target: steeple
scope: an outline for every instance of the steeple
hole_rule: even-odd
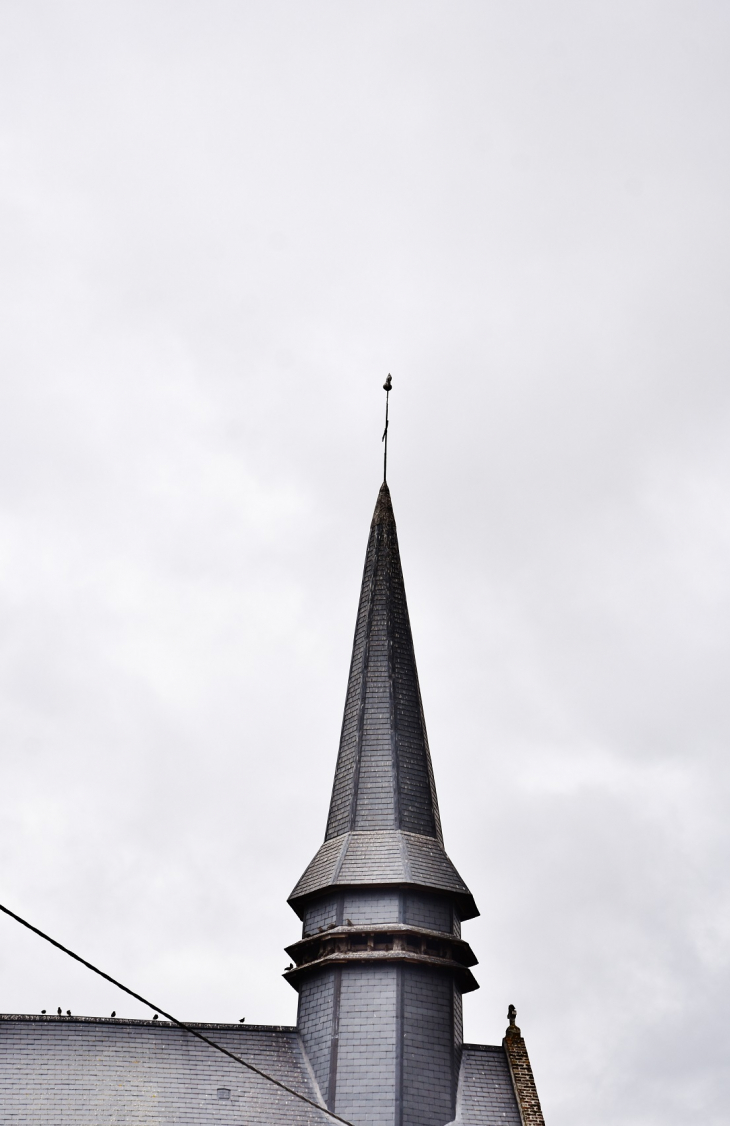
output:
[[[383,482],[372,519],[364,569],[340,745],[326,834],[327,841],[348,831],[405,830],[443,842],[421,699],[394,517],[388,485]]]
[[[295,888],[288,901],[301,916],[306,900],[328,888],[351,886],[411,885],[449,894],[456,900],[462,920],[478,915],[473,897],[444,851],[438,805],[423,712],[394,515],[388,485],[382,483],[370,528],[358,611],[340,744],[324,843]]]
[[[303,922],[302,937],[286,949],[292,961],[284,976],[299,993],[298,1029],[327,1107],[360,1126],[441,1126],[454,1118],[462,1039],[462,994],[479,988],[471,970],[477,959],[461,935],[461,922],[478,914],[473,897],[444,850],[390,491],[384,481],[379,493],[369,533],[337,763],[324,842],[288,899]]]

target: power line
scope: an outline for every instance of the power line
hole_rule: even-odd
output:
[[[31,931],[115,986],[153,1010],[162,1014],[170,1022],[291,1095],[308,1104],[334,1121],[347,1126],[354,1125],[317,1103],[214,1042],[195,1029],[185,1024],[124,985],[55,940],[1,904],[0,910]]]

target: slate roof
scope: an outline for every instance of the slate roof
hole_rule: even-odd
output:
[[[83,1017],[60,1017],[0,1016],[0,1123],[57,1126],[209,1126],[332,1126],[332,1117],[304,1103],[167,1022],[140,1021]],[[195,1024],[204,1034],[315,1101],[322,1101],[295,1028],[289,1027]],[[220,1099],[218,1089],[231,1094]]]
[[[438,804],[422,705],[394,515],[388,485],[382,483],[370,528],[357,617],[341,736],[324,845],[305,872],[290,897],[290,904],[301,914],[302,899],[333,886],[395,884],[411,884],[452,893],[461,899],[462,919],[479,914],[471,894],[444,851]]]
[[[452,1126],[522,1126],[522,1119],[515,1095],[506,1054],[502,1046],[464,1044],[462,1051],[462,1057],[457,1097],[457,1113]]]
[[[298,1100],[169,1023],[104,1018],[0,1015],[0,1123],[51,1126],[266,1126],[333,1126],[330,1116]],[[502,1047],[464,1045],[457,1103],[456,1126],[522,1126],[505,1055]],[[298,1034],[294,1027],[194,1024],[209,1037],[317,1102],[321,1099]],[[219,1090],[229,1095],[220,1099]]]
[[[290,905],[301,913],[302,906],[311,894],[335,887],[374,885],[421,886],[451,894],[456,899],[462,920],[475,917],[478,913],[473,897],[441,845],[434,839],[403,831],[382,830],[370,832],[350,832],[324,842],[289,897]]]

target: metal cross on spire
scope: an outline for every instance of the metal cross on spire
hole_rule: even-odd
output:
[[[384,474],[383,481],[387,482],[387,445],[388,425],[389,395],[392,388],[392,375],[389,373],[383,386],[386,393],[385,427],[381,441],[384,443]]]

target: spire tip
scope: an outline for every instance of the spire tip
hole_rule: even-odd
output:
[[[384,472],[383,481],[386,482],[387,478],[387,443],[388,427],[389,423],[388,418],[389,396],[392,386],[392,377],[389,372],[383,387],[386,392],[386,400],[385,427],[381,441],[384,443]]]

